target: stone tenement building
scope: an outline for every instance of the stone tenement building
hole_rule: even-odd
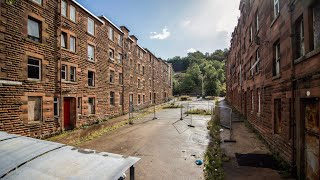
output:
[[[63,130],[71,129],[84,125],[91,124],[98,120],[129,112],[129,104],[136,106],[143,106],[161,103],[172,96],[172,67],[164,61],[158,58],[148,50],[138,45],[138,39],[134,36],[129,34],[129,29],[124,26],[118,27],[104,16],[97,17],[74,0],[17,0],[15,4],[9,5],[4,0],[0,0],[0,105],[0,130],[18,134],[36,137],[50,136]]]
[[[319,150],[320,93],[320,0],[241,0],[240,7],[241,15],[232,36],[230,52],[227,62],[227,99],[239,112],[243,114],[269,145],[274,152],[291,165],[300,179],[319,179]]]

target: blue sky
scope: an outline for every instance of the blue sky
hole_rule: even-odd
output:
[[[217,49],[229,48],[231,33],[236,25],[239,14],[238,8],[240,0],[94,0],[76,0],[81,4],[97,16],[104,15],[114,23],[119,26],[124,25],[129,29],[131,34],[135,35],[139,39],[138,44],[149,49],[157,56],[165,59],[176,56],[186,56],[188,52],[199,50],[203,52],[212,52]]]

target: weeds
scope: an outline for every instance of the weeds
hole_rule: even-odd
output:
[[[167,105],[162,108],[165,109],[172,109],[184,107],[181,105],[176,105],[173,103],[169,104],[171,105]]]
[[[193,109],[195,110],[190,110],[185,112],[185,114],[191,114],[206,115],[211,115],[211,111],[210,110],[198,109]]]

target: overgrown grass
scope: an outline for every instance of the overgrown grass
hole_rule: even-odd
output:
[[[220,137],[220,133],[219,129],[220,129],[219,121],[217,117],[216,117],[208,122],[208,127],[209,133],[211,137],[211,140],[207,148],[205,155],[204,165],[205,167],[205,178],[208,180],[220,180],[224,179],[223,164],[223,160],[228,160],[226,156],[224,155],[223,154],[220,145],[221,142]]]
[[[181,96],[180,99],[180,101],[190,101],[191,100],[190,96]]]
[[[210,110],[200,109],[194,109],[192,110],[186,111],[185,114],[190,114],[205,115],[211,115],[211,111]]]
[[[171,105],[167,105],[162,108],[165,109],[171,109],[180,108],[183,106],[181,105],[176,105],[173,103],[169,104]]]

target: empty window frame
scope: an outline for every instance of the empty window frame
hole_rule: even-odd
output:
[[[281,117],[281,99],[275,99],[274,102],[274,133],[276,134],[280,134],[282,130],[281,126],[282,122]]]
[[[91,97],[89,98],[88,99],[88,113],[91,114],[95,114],[95,98]]]
[[[70,66],[70,80],[71,82],[75,82],[76,80],[76,67]]]
[[[88,60],[94,62],[95,60],[95,47],[89,44],[88,44],[87,48],[88,52]]]
[[[93,19],[92,21],[92,19],[88,17],[87,28],[87,32],[92,35],[96,34],[95,33],[95,24]]]
[[[114,78],[115,75],[115,72],[112,70],[110,70],[109,81],[110,83],[114,83],[115,76]]]
[[[88,86],[93,87],[95,86],[95,73],[92,71],[88,71]]]
[[[303,17],[301,16],[302,17],[298,18],[295,24],[295,42],[296,48],[295,50],[296,58],[298,58],[304,55],[305,54],[304,37],[304,26]]]
[[[41,121],[42,119],[42,97],[28,97],[28,119],[29,123],[31,120],[31,122],[36,121]]]
[[[59,99],[56,97],[54,97],[54,104],[53,102],[54,106],[54,116],[57,117],[59,116]]]
[[[273,67],[273,76],[277,76],[280,75],[280,56],[281,58],[280,53],[280,42],[279,40],[274,44],[273,49],[274,53],[272,54],[274,54]]]
[[[62,65],[61,68],[61,79],[66,81],[67,79],[67,66],[66,65]]]
[[[41,21],[39,21],[33,18],[29,17],[28,20],[28,38],[32,40],[37,42],[41,42],[41,23],[42,25]]]
[[[27,63],[28,69],[28,79],[31,80],[41,80],[41,60],[29,57],[28,60],[28,65]]]
[[[76,8],[74,6],[70,5],[70,11],[69,16],[70,20],[73,20],[71,21],[76,22]]]
[[[113,105],[114,107],[115,103],[115,94],[112,90],[110,93],[110,105]]]

